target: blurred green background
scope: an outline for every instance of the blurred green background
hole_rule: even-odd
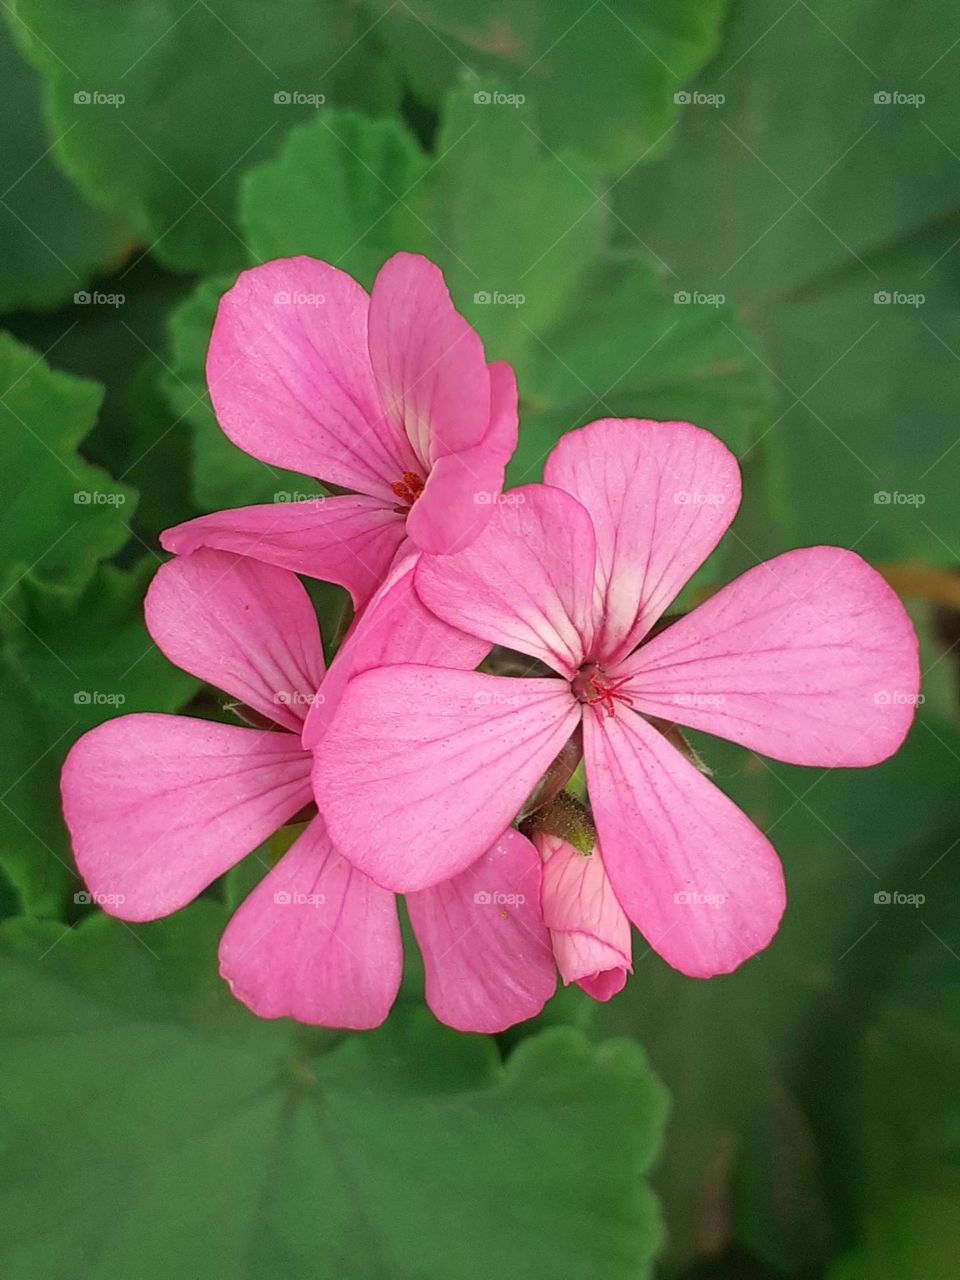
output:
[[[0,948],[1,1273],[12,1280],[307,1277],[334,1280],[607,1280],[674,1279],[952,1280],[960,1271],[960,808],[957,673],[960,537],[960,23],[948,0],[745,0],[274,0],[17,0],[0,8],[4,138],[0,156],[0,681]],[[635,937],[635,977],[608,1007],[563,990],[539,1019],[493,1041],[446,1032],[426,1015],[412,947],[399,1004],[383,1030],[353,1037],[255,1020],[216,978],[215,944],[228,912],[263,869],[255,857],[175,919],[132,929],[85,903],[59,817],[57,775],[80,732],[121,711],[223,712],[218,700],[152,650],[140,615],[162,528],[200,512],[299,493],[305,481],[252,462],[218,433],[205,393],[202,364],[217,299],[241,268],[277,256],[312,253],[370,283],[384,257],[399,249],[422,252],[442,266],[458,307],[520,378],[523,423],[511,483],[531,481],[561,432],[606,414],[689,419],[719,434],[741,458],[747,498],[730,535],[698,579],[707,588],[790,546],[839,542],[877,564],[904,596],[921,636],[925,700],[903,751],[875,771],[831,774],[776,765],[706,738],[697,742],[717,781],[770,835],[787,868],[789,912],[771,948],[734,975],[702,984],[673,973]],[[339,593],[315,591],[329,638]]]

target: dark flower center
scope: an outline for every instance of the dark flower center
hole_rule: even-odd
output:
[[[405,505],[398,505],[393,508],[397,514],[407,515],[415,502],[423,491],[425,482],[418,474],[408,471],[403,474],[402,479],[390,485],[393,494]]]
[[[618,691],[631,677],[625,676],[611,680],[596,663],[585,663],[580,668],[570,683],[575,696],[581,703],[594,707],[597,714],[601,716],[605,713],[609,717],[615,716],[615,703],[620,702],[627,706],[632,706],[632,699],[627,695]]]

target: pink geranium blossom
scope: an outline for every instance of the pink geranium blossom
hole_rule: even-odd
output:
[[[544,863],[541,897],[544,921],[549,930],[557,965],[565,985],[575,981],[593,999],[606,1001],[622,989],[632,968],[630,926],[606,874],[598,846],[585,854],[559,835],[537,830],[531,838]]]
[[[62,774],[63,804],[78,867],[96,901],[122,920],[151,921],[183,906],[312,802],[311,755],[300,742],[307,709],[324,701],[327,687],[318,625],[306,591],[291,572],[219,551],[201,550],[160,567],[148,593],[145,608],[149,633],[172,662],[238,699],[268,727],[252,728],[166,715],[134,714],[111,720],[84,735],[71,750]],[[361,1029],[379,1025],[392,1005],[401,979],[401,941],[394,895],[355,869],[334,850],[321,816],[316,816],[233,916],[220,942],[220,970],[236,995],[262,1017],[290,1016],[307,1023]],[[500,830],[480,859],[464,873],[408,898],[409,916],[424,956],[427,1000],[440,1019],[459,1029],[492,1032],[537,1014],[555,988],[555,970],[539,906],[540,860],[530,843],[516,832]],[[410,591],[411,565],[395,573],[382,594],[393,609],[403,600],[406,623],[397,645],[471,665],[487,647],[429,616]],[[357,627],[370,626],[370,656],[357,640],[350,669],[360,670],[385,652],[376,600]]]
[[[558,678],[508,678],[408,664],[371,669],[350,681],[333,726],[316,754],[315,782],[333,840],[345,857],[379,883],[399,890],[422,889],[469,866],[514,817],[560,749],[582,723],[587,786],[608,875],[628,916],[669,964],[694,977],[729,972],[770,941],[786,904],[782,868],[766,836],[650,721],[665,719],[715,734],[782,761],[819,767],[871,765],[889,757],[902,742],[912,719],[919,678],[916,639],[902,605],[884,580],[855,554],[832,546],[797,549],[749,570],[685,617],[648,640],[652,627],[717,543],[736,512],[741,485],[735,458],[714,436],[687,423],[606,419],[564,436],[547,461],[544,485],[518,490],[471,546],[454,556],[421,558],[414,584],[423,603],[452,626],[541,660]]]
[[[503,363],[487,364],[479,337],[453,306],[439,270],[424,258],[402,252],[384,264],[369,295],[351,277],[329,264],[305,257],[273,261],[242,273],[220,302],[207,357],[207,382],[219,424],[233,443],[265,463],[317,477],[354,493],[309,501],[255,506],[203,516],[167,531],[161,540],[167,550],[182,554],[203,546],[236,552],[346,587],[359,610],[382,582],[401,544],[438,554],[464,548],[488,521],[517,439],[517,388],[511,368]]]

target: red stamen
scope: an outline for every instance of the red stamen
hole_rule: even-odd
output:
[[[391,492],[405,505],[393,507],[395,513],[403,515],[408,514],[411,507],[423,491],[425,483],[423,479],[415,473],[407,471],[403,475],[402,480],[390,484]]]
[[[630,676],[623,676],[609,683],[600,673],[595,672],[586,679],[586,687],[593,690],[593,694],[584,698],[585,704],[593,707],[598,715],[602,717],[604,711],[609,718],[615,715],[615,702],[620,702],[627,706],[633,706],[633,700],[628,695],[618,692],[630,679]]]

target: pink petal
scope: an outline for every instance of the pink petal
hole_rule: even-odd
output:
[[[397,434],[409,440],[420,466],[409,467],[423,478],[438,458],[479,445],[489,427],[491,406],[490,379],[480,338],[453,306],[439,269],[423,257],[399,252],[380,269],[371,293],[369,321],[369,355],[375,373],[385,416]]]
[[[532,840],[544,863],[541,897],[544,921],[550,931],[558,968],[565,984],[577,981],[594,999],[607,1000],[624,986],[628,972],[632,971],[630,926],[609,882],[598,847],[590,855],[584,855],[560,837],[537,831]]]
[[[811,766],[866,766],[887,758],[900,746],[912,722],[919,686],[918,641],[899,598],[878,573],[852,552],[830,546],[794,550],[754,567],[640,649],[620,666],[619,673],[634,672],[624,690],[637,710],[709,732],[785,762]]]
[[[350,592],[356,610],[362,609],[386,576],[389,567],[405,535],[404,519],[381,499],[362,496],[339,496],[316,500],[255,506],[208,514],[169,529],[161,535],[161,545],[170,552],[183,555],[204,546],[247,556],[300,574],[341,585]]]
[[[464,671],[411,665],[379,668],[362,673],[349,683],[334,722],[317,749],[314,778],[317,801],[338,850],[362,871],[386,887],[402,892],[426,888],[458,873],[486,851],[511,822],[578,722],[580,711],[567,685],[555,679],[509,679]]]
[[[310,708],[304,727],[302,741],[304,747],[312,749],[318,744],[330,723],[347,684],[353,676],[375,667],[414,662],[427,665],[473,670],[489,652],[488,644],[451,627],[426,609],[412,588],[418,554],[413,552],[399,558],[384,584],[353,624],[328,671],[321,694]]]
[[[86,733],[69,752],[61,778],[63,808],[78,868],[95,900],[114,916],[132,921],[154,920],[181,908],[311,801],[310,759],[294,736],[166,715],[134,714],[111,720]]]
[[[399,989],[402,967],[402,947],[394,895],[374,884],[338,856],[318,816],[235,913],[223,935],[219,950],[221,976],[229,983],[233,994],[261,1018],[291,1017],[308,1024],[357,1030],[373,1029],[385,1020]]]
[[[484,532],[465,550],[451,556],[422,558],[414,583],[422,602],[435,614],[457,628],[539,659],[571,679],[591,647],[594,538],[590,519],[579,503],[560,490],[534,484],[504,494]]]
[[[687,761],[660,733],[638,716],[628,711],[613,717],[584,716],[584,730],[587,782],[607,872],[622,907],[650,944],[671,966],[692,977],[706,977],[729,972],[770,943],[785,907],[785,890],[781,866],[769,841],[714,784]]]
[[[598,631],[597,660],[609,664],[630,652],[714,549],[736,513],[741,498],[738,462],[718,438],[688,423],[606,418],[564,436],[549,456],[544,471],[545,482],[571,492],[590,513],[596,533],[598,606],[603,622]]]
[[[207,358],[207,383],[220,426],[235,445],[266,463],[321,478],[343,487],[392,500],[390,485],[417,462],[407,440],[384,420],[368,351],[368,296],[351,277],[327,264],[304,256],[270,262],[242,273],[220,303]]]
[[[513,829],[507,829],[496,843],[472,865],[454,878],[405,897],[411,923],[424,957],[426,1001],[438,1019],[457,1030],[494,1034],[538,1014],[556,988],[556,974],[548,935],[540,910],[540,861],[530,842]]]
[[[449,554],[470,545],[486,525],[501,496],[505,468],[517,444],[517,388],[512,369],[502,362],[489,365],[492,402],[491,424],[481,443],[470,449],[438,458],[427,479],[425,489],[413,506],[407,520],[407,531],[413,542],[422,550],[432,554]]]
[[[307,593],[294,573],[220,551],[203,549],[163,564],[153,579],[145,600],[146,626],[157,645],[173,663],[197,677],[220,688],[298,734],[322,680],[324,665],[318,623]]]

